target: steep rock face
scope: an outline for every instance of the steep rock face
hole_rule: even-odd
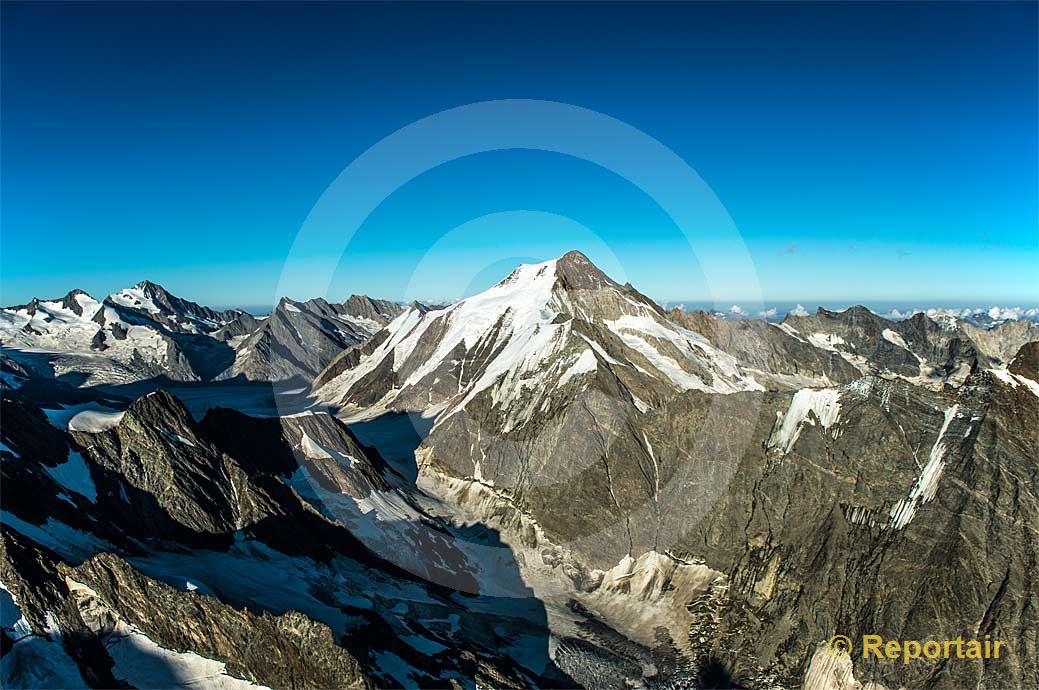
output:
[[[366,295],[351,295],[343,305],[343,313],[358,319],[365,319],[376,324],[384,325],[402,312],[403,310],[400,304],[388,300],[374,299]]]
[[[355,295],[342,304],[332,304],[321,298],[300,302],[283,298],[269,317],[262,321],[252,333],[238,344],[233,365],[221,374],[221,378],[243,377],[250,380],[278,381],[300,377],[309,382],[337,356],[344,350],[365,341],[401,311],[400,306],[390,302]]]
[[[807,316],[786,315],[782,323],[793,333],[818,347],[839,353],[865,373],[872,367],[878,367],[896,374],[911,377],[919,375],[921,362],[915,354],[900,342],[900,337],[892,337],[894,323],[879,316],[862,306],[854,306],[844,311],[832,311],[821,308],[814,314]],[[891,332],[885,337],[885,331]]]
[[[33,372],[28,368],[5,354],[0,354],[0,378],[4,387],[12,389],[18,388],[26,380],[33,377]]]
[[[881,634],[887,639],[999,638],[1022,652],[1000,663],[932,662],[907,666],[853,660],[848,677],[892,688],[957,688],[992,682],[1009,687],[1033,686],[1039,672],[1034,662],[1037,543],[1033,536],[1039,520],[1035,458],[1039,456],[1039,385],[1033,386],[1038,347],[1029,344],[1013,359],[1010,373],[977,372],[955,393],[936,393],[902,380],[869,376],[842,387],[783,394],[751,392],[724,396],[689,390],[644,417],[617,421],[593,406],[585,422],[591,433],[571,430],[552,438],[561,447],[537,446],[524,463],[481,462],[482,478],[467,477],[452,463],[465,452],[458,439],[480,438],[477,431],[429,436],[421,469],[427,486],[454,480],[487,487],[525,513],[545,541],[564,545],[577,559],[567,567],[593,569],[618,553],[663,551],[702,561],[725,576],[722,589],[704,593],[703,611],[690,627],[691,658],[717,660],[747,687],[798,687],[816,663],[818,647],[835,634]],[[487,449],[487,457],[523,456],[524,444],[519,449]],[[584,456],[599,446],[606,463],[588,463]],[[464,505],[475,493],[456,488],[452,495]]]
[[[374,491],[391,488],[386,478],[394,473],[374,449],[364,447],[343,423],[326,414],[302,414],[278,418],[253,418],[233,410],[219,408],[209,411],[200,424],[203,433],[229,456],[248,459],[247,471],[251,474],[270,474],[288,478],[304,467],[328,490],[363,499]]]
[[[817,646],[838,633],[859,641],[864,634],[881,634],[886,639],[983,639],[987,633],[1024,652],[999,662],[933,661],[908,665],[853,661],[853,678],[893,688],[960,688],[986,684],[1014,687],[1034,685],[1038,671],[1034,662],[1036,593],[1034,528],[1039,522],[1034,459],[1039,449],[1034,420],[1039,399],[1023,385],[1015,388],[981,372],[970,379],[952,400],[931,396],[905,384],[874,379],[855,385],[857,401],[842,392],[839,415],[826,426],[825,406],[813,424],[804,424],[790,451],[777,463],[769,459],[782,449],[783,424],[771,432],[765,459],[748,454],[725,494],[703,521],[690,523],[685,547],[728,575],[727,601],[713,613],[722,623],[709,651],[751,686],[774,682],[797,687],[812,665]]]
[[[787,333],[818,348],[838,354],[864,374],[872,371],[889,372],[937,389],[946,384],[956,386],[961,384],[974,366],[992,367],[1001,366],[1024,344],[1039,338],[1039,328],[1029,322],[1005,322],[986,330],[946,314],[933,318],[921,312],[901,321],[890,321],[871,312],[864,307],[857,306],[841,312],[819,309],[816,314],[808,316],[787,316],[780,326]]]
[[[197,431],[197,427],[184,407],[168,393],[161,391],[136,400],[111,428],[92,427],[90,431],[72,431],[72,437],[83,455],[101,468],[118,476],[130,513],[135,514],[140,525],[156,536],[168,536],[191,542],[190,534],[214,536],[231,533],[262,513],[262,508],[254,504],[246,486],[246,475],[235,462],[208,443]]]
[[[220,342],[224,342],[235,348],[247,337],[260,326],[264,318],[258,318],[248,313],[243,312],[223,326],[212,333],[212,337]]]
[[[3,439],[4,449],[17,456],[34,458],[46,465],[55,465],[67,460],[68,450],[65,434],[48,423],[46,416],[35,404],[15,391],[4,390],[0,405],[0,413],[3,419]]]
[[[3,426],[3,472],[6,487],[4,509],[21,521],[48,531],[48,521],[55,520],[85,534],[73,550],[90,549],[103,542],[134,550],[133,544],[167,540],[198,548],[226,548],[242,531],[275,548],[327,560],[343,553],[364,560],[378,560],[346,530],[336,530],[331,522],[363,513],[357,504],[373,494],[391,490],[384,475],[399,479],[373,450],[362,446],[343,424],[325,413],[258,420],[230,410],[215,409],[198,425],[176,398],[162,391],[139,398],[123,412],[83,411],[72,418],[68,435],[54,428],[34,404],[13,392],[3,392],[3,415],[17,424]],[[321,496],[311,496],[316,486],[354,509],[349,514],[325,509]]]
[[[528,596],[517,576],[478,580],[482,566],[457,546],[444,524],[428,515],[397,485],[403,480],[359,442],[342,423],[324,413],[260,420],[217,408],[197,425],[172,395],[156,393],[136,401],[123,413],[82,412],[71,419],[70,450],[47,465],[3,426],[4,546],[16,540],[23,555],[0,573],[36,634],[9,658],[5,603],[5,687],[39,686],[42,657],[49,677],[63,687],[82,687],[80,675],[93,685],[118,688],[122,680],[147,687],[238,687],[236,678],[254,679],[272,687],[351,686],[352,657],[377,686],[435,686],[446,677],[459,687],[572,687],[572,682],[551,663],[544,610]],[[508,596],[483,596],[483,583],[517,592]],[[48,427],[43,414],[23,414],[26,425]],[[494,562],[494,576],[508,572],[505,552]],[[25,632],[21,623],[10,634]]]
[[[897,344],[905,344],[906,348],[918,355],[928,365],[920,367],[922,372],[935,378],[950,379],[970,368],[977,361],[987,362],[986,356],[968,336],[959,322],[954,323],[947,320],[937,321],[922,313],[917,313],[910,318],[897,323],[893,330],[900,335],[901,339],[882,332],[882,337],[893,341]]]
[[[98,636],[121,632],[120,623],[131,626],[165,649],[190,651],[203,657],[223,662],[229,675],[272,688],[300,688],[319,687],[360,689],[372,687],[354,656],[337,644],[330,629],[297,612],[291,612],[278,616],[235,609],[211,596],[180,592],[165,584],[142,575],[117,556],[102,554],[75,568],[62,568],[84,624]],[[201,625],[184,625],[195,620]]]
[[[833,383],[847,383],[861,376],[861,372],[837,353],[815,346],[796,333],[782,325],[750,320],[732,321],[720,320],[703,311],[690,312],[675,309],[667,313],[672,320],[704,336],[715,346],[733,356],[744,366],[754,371],[756,377],[767,380],[777,387],[799,387],[805,385],[829,385]]]
[[[330,628],[296,612],[275,615],[236,609],[211,596],[193,592],[182,592],[140,573],[118,556],[103,553],[75,567],[64,562],[52,552],[5,528],[0,543],[0,575],[30,633],[5,647],[4,678],[6,687],[58,680],[54,671],[63,670],[62,687],[86,687],[85,681],[96,687],[146,686],[160,683],[186,687],[245,687],[250,682],[262,687],[279,688],[333,687],[352,688],[372,687],[356,659],[336,642]]]
[[[1024,345],[1017,351],[1016,355],[1011,358],[1007,368],[1010,373],[1035,381],[1039,376],[1039,341],[1033,341]]]
[[[199,548],[226,548],[242,531],[271,546],[290,553],[328,559],[344,553],[363,560],[373,559],[367,548],[347,531],[335,529],[331,523],[340,516],[334,511],[323,510],[323,501],[308,494],[313,484],[346,498],[348,506],[388,486],[382,475],[385,465],[375,452],[364,449],[341,423],[325,414],[259,420],[228,410],[212,410],[200,425],[194,422],[184,406],[170,394],[162,391],[137,399],[124,413],[97,415],[83,422],[78,416],[70,423],[72,446],[90,469],[97,497],[94,502],[101,523],[121,529],[129,537],[141,540],[166,539]]]
[[[968,322],[962,321],[958,324],[966,335],[988,359],[987,366],[998,366],[1008,362],[1022,347],[1031,342],[1039,341],[1039,325],[1029,321],[1007,321],[988,328],[980,328]]]

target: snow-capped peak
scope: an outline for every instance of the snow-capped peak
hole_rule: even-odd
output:
[[[464,408],[484,391],[491,390],[493,405],[510,410],[509,427],[519,423],[539,398],[565,386],[586,385],[601,367],[623,369],[622,375],[633,379],[640,377],[673,390],[694,388],[718,392],[759,389],[757,382],[743,373],[733,358],[712,347],[704,338],[667,320],[657,306],[629,286],[619,286],[579,252],[571,252],[555,260],[518,266],[509,276],[487,290],[439,310],[427,312],[409,308],[372,340],[379,344],[366,354],[348,353],[351,363],[335,363],[318,380],[318,396],[331,403],[376,402],[374,410],[388,407],[442,411],[445,416]],[[526,411],[512,416],[518,405]]]
[[[132,309],[142,310],[151,313],[158,313],[160,310],[153,300],[150,293],[154,294],[154,291],[148,289],[152,284],[147,281],[143,281],[132,287],[123,289],[109,296],[108,300],[120,306]]]

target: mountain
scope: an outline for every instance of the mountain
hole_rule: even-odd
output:
[[[617,284],[579,252],[520,268],[485,292],[441,308],[401,307],[357,296],[342,304],[283,300],[267,319],[188,308],[152,290],[92,307],[84,294],[19,306],[4,318],[34,325],[36,342],[74,341],[87,313],[169,337],[194,373],[185,343],[200,337],[235,353],[236,376],[314,378],[296,413],[253,418],[234,381],[176,388],[192,406],[158,388],[136,399],[39,377],[21,351],[1,358],[3,512],[0,557],[4,687],[409,687],[692,688],[933,690],[1036,686],[1039,493],[1039,340],[1032,325],[1008,321],[983,329],[946,314],[890,321],[863,308],[788,316],[782,323],[721,319],[703,312],[666,312],[630,285]],[[919,658],[909,664],[830,656],[826,642],[837,634],[893,640],[1000,639],[1013,653],[994,661]]]
[[[1039,339],[1039,326],[1027,320],[1004,320],[982,329],[966,319],[946,313],[932,315],[921,312],[896,320],[887,319],[860,305],[844,311],[819,310],[813,315],[789,315],[780,323],[746,319],[730,320],[702,311],[670,310],[669,319],[705,336],[714,345],[731,354],[768,386],[826,386],[832,383],[845,383],[871,372],[900,376],[927,386],[960,385],[972,366],[1001,367],[1025,344]]]
[[[1039,325],[1031,321],[1023,320],[1015,321],[1011,320],[998,323],[987,328],[980,328],[966,321],[957,322],[959,327],[981,353],[987,355],[990,366],[1000,366],[1006,364],[1027,343],[1039,340]]]
[[[233,348],[237,348],[243,340],[255,331],[266,317],[257,317],[247,312],[243,312],[220,328],[212,332],[211,336],[218,341],[226,343]]]
[[[79,289],[55,300],[33,300],[28,304],[11,307],[0,311],[0,341],[5,347],[52,355],[27,357],[52,376],[71,379],[77,384],[122,383],[161,377],[176,381],[205,381],[241,376],[250,380],[279,380],[301,377],[308,381],[345,348],[362,342],[402,311],[396,303],[353,295],[344,304],[331,304],[321,298],[302,302],[282,299],[269,317],[258,318],[240,310],[217,311],[176,296],[155,283],[144,281],[99,301]]]
[[[377,410],[438,411],[443,419],[474,405],[491,405],[506,429],[516,429],[556,398],[588,385],[604,386],[637,408],[645,409],[671,390],[695,389],[728,392],[761,388],[756,381],[740,368],[732,357],[714,348],[706,339],[667,320],[659,307],[629,285],[622,287],[599,270],[582,253],[574,251],[547,263],[521,266],[491,289],[442,309],[428,311],[413,306],[376,334],[361,354],[346,352],[315,380],[315,392],[324,401],[351,409],[363,407],[368,415]]]
[[[783,325],[760,320],[729,320],[716,318],[708,312],[673,309],[666,314],[672,321],[700,334],[716,347],[730,354],[758,378],[769,383],[768,387],[783,387],[826,386],[836,383],[847,383],[861,376],[859,369],[833,350],[817,347]]]
[[[946,314],[933,318],[921,312],[901,321],[890,321],[859,305],[839,313],[820,308],[815,314],[804,316],[788,315],[780,325],[787,332],[821,349],[836,353],[864,373],[874,370],[893,373],[921,384],[939,388],[946,384],[956,386],[964,381],[974,366],[993,367],[1005,365],[1006,359],[1025,343],[1039,337],[1039,328],[1029,322],[1003,322],[986,330]]]
[[[176,397],[161,391],[138,399],[122,412],[80,412],[64,430],[50,425],[41,410],[14,391],[2,391],[4,512],[0,556],[3,608],[3,687],[82,686],[193,687],[339,687],[435,686],[443,678],[457,678],[460,687],[554,687],[573,684],[549,659],[544,615],[526,599],[482,595],[476,565],[447,538],[447,527],[424,515],[407,493],[393,485],[401,480],[372,449],[362,446],[346,427],[325,413],[258,420],[230,410],[215,410],[196,423]],[[384,558],[373,534],[393,540],[392,551],[425,570],[411,572]],[[398,529],[401,516],[412,516],[415,522]],[[467,591],[463,598],[437,579]]]
[[[362,343],[401,312],[400,304],[353,295],[343,304],[332,304],[321,298],[300,302],[282,298],[269,317],[258,323],[251,333],[238,340],[233,364],[221,374],[220,378],[242,377],[252,380],[278,381],[299,377],[309,382],[336,356],[348,347]]]
[[[231,322],[243,314],[240,310],[227,310],[219,312],[173,295],[159,285],[146,280],[111,295],[105,301],[106,305],[116,307],[125,312],[130,312],[158,323],[170,330],[179,333],[211,333]]]
[[[0,341],[5,347],[57,354],[46,363],[54,376],[76,375],[86,383],[123,382],[162,376],[175,380],[191,381],[210,378],[230,364],[232,353],[230,347],[208,336],[242,315],[237,311],[217,312],[172,295],[160,286],[145,281],[115,293],[100,302],[81,290],[74,290],[61,299],[35,300],[28,304],[8,308],[0,312]]]
[[[349,419],[414,412],[432,418],[432,428],[416,452],[419,489],[491,526],[535,562],[524,573],[536,580],[554,573],[558,583],[537,591],[551,603],[562,580],[570,594],[555,603],[591,614],[628,640],[686,658],[697,676],[715,668],[745,687],[835,688],[822,680],[834,674],[880,687],[953,688],[976,685],[984,672],[975,666],[917,671],[865,663],[835,668],[824,643],[835,634],[881,634],[890,639],[920,639],[993,630],[1024,647],[1035,633],[1035,542],[1029,536],[1039,505],[1031,458],[1038,447],[1031,431],[1039,405],[1032,343],[1024,346],[1006,370],[959,331],[923,316],[896,325],[862,308],[789,318],[783,324],[719,323],[707,315],[667,315],[629,286],[619,286],[576,252],[552,262],[519,268],[498,286],[443,310],[405,312],[364,345],[345,352],[315,381],[315,393]],[[1035,663],[1020,658],[985,676],[1012,687],[1036,676]],[[587,668],[558,663],[578,681],[589,678]]]

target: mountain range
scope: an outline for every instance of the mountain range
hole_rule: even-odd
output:
[[[217,311],[175,296],[155,283],[143,281],[133,287],[117,291],[100,302],[81,290],[73,290],[61,298],[49,300],[34,299],[29,303],[0,310],[0,341],[6,347],[56,355],[48,364],[55,375],[81,374],[86,385],[119,383],[157,377],[180,381],[206,381],[240,376],[250,380],[278,381],[301,377],[309,380],[345,347],[364,342],[402,309],[395,303],[355,295],[338,305],[319,298],[300,302],[283,298],[269,316],[257,317],[240,310]]]
[[[268,317],[207,309],[146,282],[98,301],[80,291],[2,310],[2,543],[3,687],[189,687],[802,688],[806,690],[1013,688],[1039,686],[1039,539],[1039,327],[1023,319],[982,327],[957,316],[920,313],[894,322],[863,308],[788,315],[780,321],[722,319],[709,312],[664,309],[629,284],[618,284],[579,252],[523,266],[484,292],[439,308],[352,296],[344,302],[281,300]],[[837,634],[909,640],[993,637],[1012,651],[1000,661],[918,659],[913,665],[830,655],[826,642]]]

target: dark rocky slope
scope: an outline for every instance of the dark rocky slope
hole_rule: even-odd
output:
[[[432,686],[447,678],[456,686],[530,687],[573,684],[548,660],[545,618],[533,600],[483,597],[474,575],[478,566],[454,546],[437,520],[423,516],[408,496],[393,487],[401,479],[339,422],[323,413],[276,419],[253,419],[229,410],[215,410],[196,424],[176,398],[160,391],[135,401],[117,421],[111,414],[94,418],[92,430],[66,434],[51,427],[32,404],[5,390],[4,418],[18,420],[18,427],[3,426],[3,460],[5,563],[2,578],[34,632],[24,640],[12,632],[5,642],[5,667],[19,670],[4,683],[33,686],[30,658],[47,659],[46,669],[65,668],[102,687],[116,687],[132,670],[117,661],[133,651],[122,644],[159,645],[155,654],[169,664],[188,663],[176,653],[192,651],[191,664],[225,663],[224,673],[274,687]],[[408,570],[390,560],[397,552],[443,574]],[[502,648],[520,641],[530,649],[519,659],[503,652]],[[398,514],[411,514],[406,531],[394,528]],[[453,586],[471,594],[458,599]]]
[[[250,380],[279,381],[297,378],[309,382],[345,349],[362,343],[402,311],[400,305],[383,300],[374,300],[366,296],[353,295],[343,304],[334,304],[320,298],[299,302],[283,298],[268,317],[260,322],[252,332],[238,343],[233,364],[221,374],[221,378],[243,377]]]

